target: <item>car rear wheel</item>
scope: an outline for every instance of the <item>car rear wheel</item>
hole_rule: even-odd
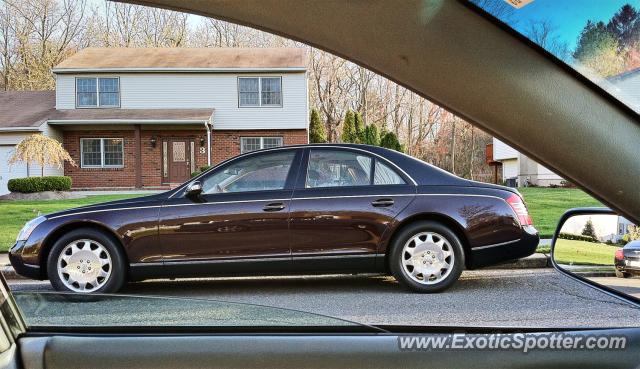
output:
[[[421,221],[412,224],[403,229],[394,239],[390,256],[391,270],[395,278],[406,287],[417,292],[438,292],[449,288],[459,277],[462,271],[464,263],[464,252],[459,238],[447,227],[440,223],[429,221]]]
[[[125,259],[123,253],[112,237],[94,229],[77,229],[60,238],[54,245],[48,257],[47,271],[51,284],[56,290],[83,293],[106,293],[115,292],[121,288],[125,279]]]
[[[616,269],[615,272],[616,277],[621,278],[627,278],[631,276],[629,273],[627,273],[620,271]]]

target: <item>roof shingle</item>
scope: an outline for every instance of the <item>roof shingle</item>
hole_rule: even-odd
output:
[[[59,73],[71,70],[124,69],[247,69],[274,69],[307,68],[307,53],[305,48],[85,48],[54,67],[53,71]]]
[[[46,121],[50,113],[55,110],[55,91],[6,91],[0,93],[0,127],[4,128],[19,127],[37,127]]]

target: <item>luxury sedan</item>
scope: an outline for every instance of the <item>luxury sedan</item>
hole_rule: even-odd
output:
[[[621,249],[616,250],[614,261],[615,269],[615,273],[618,278],[626,278],[632,276],[636,276],[640,275],[640,240],[636,240],[628,243]]]
[[[530,255],[535,251],[539,238],[521,196],[515,189],[463,179],[404,154],[379,147],[345,144],[320,144],[282,147],[251,152],[234,157],[210,169],[175,189],[161,194],[70,209],[39,217],[25,224],[10,252],[11,263],[19,274],[34,279],[49,279],[55,289],[85,293],[116,292],[125,282],[153,278],[257,275],[298,273],[343,273],[376,272],[392,274],[401,284],[417,292],[436,292],[450,287],[459,277],[464,268],[476,268]]]

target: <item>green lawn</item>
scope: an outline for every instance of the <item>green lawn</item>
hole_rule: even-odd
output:
[[[613,265],[616,250],[621,246],[612,246],[604,244],[583,241],[559,239],[556,244],[554,251],[554,257],[557,263],[563,264],[594,265]]]
[[[538,230],[542,238],[552,238],[554,231],[561,216],[567,209],[579,207],[603,206],[600,202],[584,192],[578,189],[556,188],[529,188],[517,188],[523,196],[528,209],[532,218],[534,225]]]
[[[36,217],[39,211],[44,214],[75,207],[93,204],[107,201],[111,201],[140,196],[142,195],[98,195],[79,199],[36,201],[0,201],[0,251],[6,251],[14,244],[18,233],[22,227],[27,221]]]

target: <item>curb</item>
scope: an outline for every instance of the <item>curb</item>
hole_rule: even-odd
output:
[[[9,265],[10,266],[3,266],[1,270],[2,273],[6,280],[23,280],[28,278],[22,276],[15,272],[14,268],[13,267]]]
[[[548,254],[535,253],[527,257],[506,262],[484,268],[485,269],[527,269],[548,268],[552,268],[551,260]]]
[[[583,277],[589,278],[592,277],[614,277],[616,276],[614,271],[594,271],[590,272],[570,272],[578,276]]]

